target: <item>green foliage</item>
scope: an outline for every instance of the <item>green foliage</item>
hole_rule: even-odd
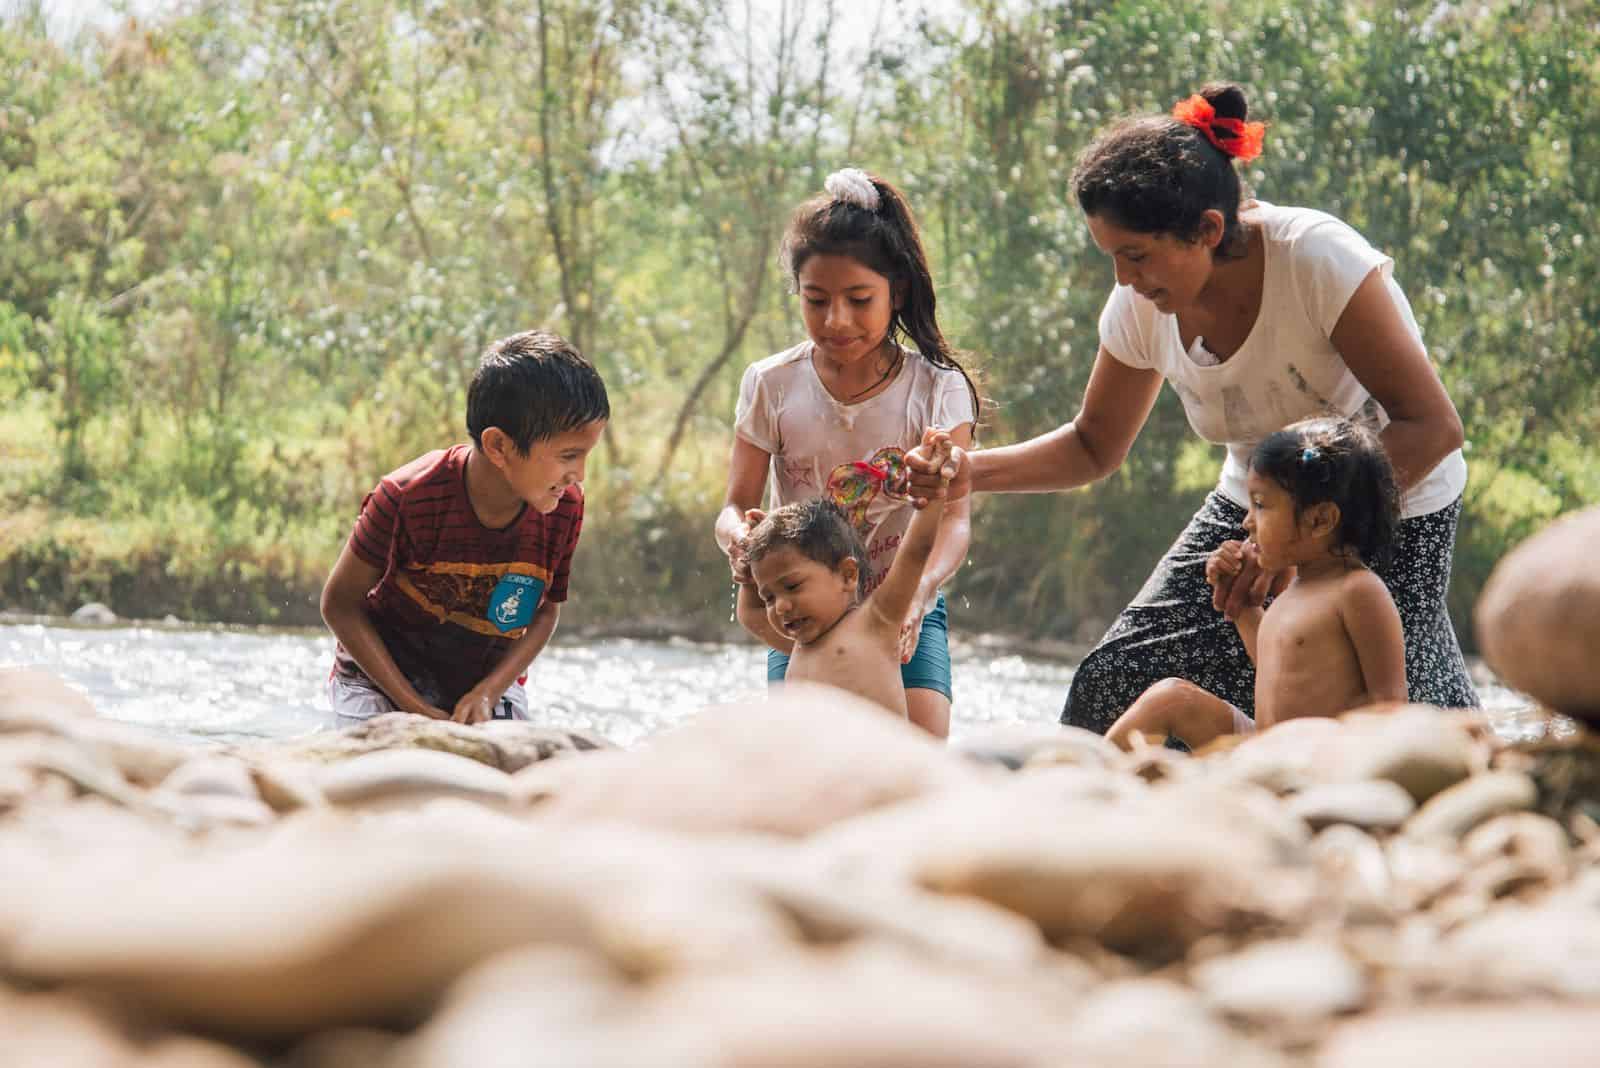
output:
[[[315,622],[315,592],[363,495],[383,471],[461,437],[464,385],[485,342],[515,330],[549,324],[574,338],[606,374],[617,416],[591,469],[576,605],[590,619],[726,620],[726,584],[709,528],[722,494],[732,408],[742,367],[801,336],[775,255],[787,213],[839,164],[866,165],[904,187],[925,229],[945,324],[992,398],[979,440],[1002,444],[1056,427],[1076,410],[1097,344],[1096,321],[1112,279],[1067,194],[1074,158],[1098,129],[1123,113],[1161,111],[1207,79],[1239,79],[1270,126],[1267,152],[1247,176],[1261,198],[1340,214],[1391,255],[1468,431],[1472,471],[1451,604],[1460,623],[1495,559],[1550,517],[1600,498],[1600,471],[1587,448],[1600,426],[1600,238],[1596,238],[1600,22],[1587,2],[1447,4],[1408,2],[984,3],[872,40],[851,60],[829,32],[830,2],[788,4],[765,17],[721,0],[544,0],[536,5],[385,0],[209,0],[165,18],[67,42],[50,41],[38,10],[0,19],[0,581],[12,607],[65,608],[93,594],[128,612]],[[1001,624],[1037,634],[1090,639],[1134,591],[1216,475],[1217,451],[1197,441],[1168,393],[1117,475],[1082,493],[982,501],[970,561],[953,583],[963,630]]]

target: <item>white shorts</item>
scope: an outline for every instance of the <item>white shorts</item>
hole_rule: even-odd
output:
[[[1256,730],[1256,722],[1233,705],[1228,702],[1228,707],[1232,713],[1234,734],[1243,735],[1253,734]]]
[[[376,716],[398,711],[392,700],[380,689],[365,677],[350,677],[335,671],[329,677],[327,690],[332,712],[332,724],[336,729],[356,725]],[[492,719],[529,720],[527,695],[522,684],[516,681],[502,696],[494,707]],[[433,695],[423,694],[426,699],[433,699]]]

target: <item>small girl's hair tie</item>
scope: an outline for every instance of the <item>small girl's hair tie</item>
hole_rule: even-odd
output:
[[[1213,105],[1201,95],[1196,94],[1174,105],[1171,117],[1200,131],[1212,144],[1226,155],[1244,162],[1249,162],[1261,154],[1265,128],[1263,122],[1246,122],[1240,119],[1218,116]]]
[[[1314,446],[1306,446],[1300,455],[1300,459],[1302,463],[1312,463],[1319,459],[1321,454],[1319,449]]]
[[[837,201],[841,201],[875,213],[880,206],[880,194],[868,175],[862,170],[855,168],[846,168],[829,174],[824,183],[824,190]]]

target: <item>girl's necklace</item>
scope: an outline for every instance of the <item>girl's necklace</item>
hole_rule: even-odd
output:
[[[846,398],[847,402],[855,400],[876,389],[892,376],[899,366],[902,359],[904,350],[896,342],[895,347],[895,355],[885,372],[872,384],[858,392],[850,395]]]

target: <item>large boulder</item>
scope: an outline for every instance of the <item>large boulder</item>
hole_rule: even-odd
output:
[[[913,797],[972,784],[985,776],[985,770],[946,749],[922,732],[873,704],[831,687],[790,684],[770,697],[705,709],[687,725],[632,749],[528,770],[517,777],[529,798],[545,798],[540,806],[548,819],[563,821],[609,821],[683,831],[753,831],[802,836],[859,813]]]
[[[1502,558],[1486,583],[1475,608],[1476,634],[1485,660],[1505,683],[1568,715],[1600,724],[1600,583],[1600,571],[1593,566],[1593,554],[1600,539],[1600,507],[1558,520]]]

